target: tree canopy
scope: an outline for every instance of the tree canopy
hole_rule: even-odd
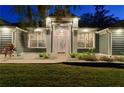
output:
[[[81,24],[79,25],[84,25],[85,24],[87,26],[100,27],[105,28],[111,26],[116,23],[119,19],[113,15],[109,15],[109,13],[110,11],[105,9],[105,6],[101,5],[97,5],[93,7],[95,7],[95,13],[94,14],[88,13],[82,15],[81,18],[80,22]]]
[[[73,15],[71,11],[71,8],[76,9],[80,9],[80,6],[72,5],[44,5],[33,6],[27,5],[26,6],[24,5],[19,6],[18,4],[18,6],[14,6],[15,12],[19,15],[21,24],[21,26],[24,26],[27,22],[29,25],[30,26],[40,26],[45,24],[43,24],[45,20],[46,15],[47,16],[49,16],[49,11],[51,8],[55,10],[54,11],[53,15],[56,17],[65,17]],[[95,12],[94,14],[88,13],[84,14],[81,16],[80,25],[83,26],[87,26],[100,27],[105,28],[111,26],[118,21],[118,18],[113,15],[109,15],[109,11],[105,9],[105,6],[101,5],[97,5],[93,7],[95,7]],[[38,10],[34,12],[33,8],[35,7],[35,10]]]

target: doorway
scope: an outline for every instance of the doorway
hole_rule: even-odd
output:
[[[70,53],[71,51],[71,25],[64,24],[60,24],[58,25],[54,25],[53,30],[53,52],[56,53]]]

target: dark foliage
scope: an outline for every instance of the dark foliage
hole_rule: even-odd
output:
[[[108,15],[109,11],[105,9],[105,6],[101,5],[97,5],[93,7],[95,7],[95,13],[93,14],[88,13],[84,14],[81,16],[81,20],[80,21],[81,25],[85,25],[84,24],[88,26],[99,27],[105,28],[108,27],[112,26],[114,24],[120,20],[116,17],[113,16],[115,15]]]

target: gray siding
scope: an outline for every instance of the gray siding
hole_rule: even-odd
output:
[[[95,52],[98,53],[99,53],[99,34],[95,34]]]
[[[1,30],[0,33],[0,53],[2,53],[2,51],[8,44],[12,43],[12,32],[11,31],[6,33],[3,33]]]
[[[16,51],[19,56],[21,52],[22,54],[23,50],[24,52],[23,47],[21,35],[22,32],[20,31],[16,31],[18,32],[14,32],[16,33],[15,38],[16,42],[15,40],[16,50]]]
[[[51,53],[52,45],[51,46],[51,41],[52,39],[50,35],[51,35],[51,31],[49,30],[46,31],[46,35],[47,47],[47,51],[46,49],[47,53]]]
[[[115,29],[112,33],[112,54],[115,55],[120,55],[122,51],[123,53],[124,51],[124,29],[123,32],[119,33],[118,34],[116,30]]]
[[[102,34],[104,35],[100,35],[99,38],[99,52],[103,54],[108,54],[108,34]]]
[[[71,39],[72,37],[72,42],[71,46],[72,52],[76,53],[77,51],[78,53],[77,46],[77,34],[78,34],[76,30],[73,31],[71,37],[72,35]]]

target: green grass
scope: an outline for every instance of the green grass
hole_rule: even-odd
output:
[[[113,68],[94,67],[79,66],[75,66],[60,64],[0,64],[0,86],[4,86],[5,87],[9,86],[16,87],[14,86],[28,87],[49,86],[47,87],[52,86],[89,86],[124,86],[124,71],[123,69]]]

